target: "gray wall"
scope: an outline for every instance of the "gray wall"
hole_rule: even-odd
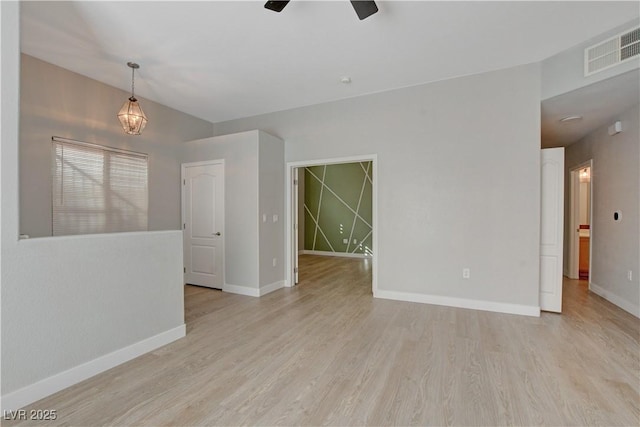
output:
[[[225,285],[255,289],[284,280],[284,142],[259,130],[250,131],[187,142],[180,151],[182,163],[225,159]],[[273,214],[278,214],[278,222],[273,222]],[[262,214],[267,215],[267,222],[262,222]],[[273,257],[278,260],[275,268],[272,264]],[[257,296],[257,291],[247,293]]]
[[[150,121],[141,136],[131,136],[124,133],[115,115],[131,94],[27,55],[21,54],[20,156],[20,232],[34,237],[51,236],[51,136],[57,136],[141,152],[149,153],[149,207],[148,230],[180,229],[180,169],[177,152],[181,142],[212,135],[212,124],[181,112],[141,98],[140,103]],[[123,80],[131,77],[123,65]]]
[[[0,175],[1,189],[1,270],[2,404],[4,409],[16,409],[35,396],[51,393],[53,385],[64,386],[70,375],[52,377],[96,359],[138,344],[147,339],[184,328],[181,232],[173,231],[58,237],[42,239],[19,240],[19,192],[18,177],[20,57],[19,48],[19,2],[0,2],[2,51]],[[42,107],[36,113],[42,119],[49,114],[57,116],[66,113],[61,104],[49,111]],[[116,130],[119,123],[110,122],[98,123],[86,120],[97,128],[112,126]],[[77,377],[87,372],[86,367],[74,373]],[[47,386],[37,385],[41,381],[48,381]],[[46,137],[41,143],[50,146]],[[37,165],[26,165],[35,171]]]
[[[517,304],[538,307],[540,192],[540,70],[536,64],[328,103],[214,124],[214,134],[219,135],[254,129],[261,129],[286,141],[284,158],[287,162],[334,158],[378,153],[378,287],[383,290]],[[471,268],[471,279],[462,280],[462,267]]]
[[[258,150],[259,154],[259,181],[258,190],[260,215],[267,214],[267,222],[260,220],[259,233],[259,286],[263,287],[284,280],[284,268],[285,264],[284,251],[285,218],[284,211],[284,192],[285,184],[284,145],[283,141],[263,132],[259,132]],[[274,223],[274,215],[279,217]],[[277,265],[273,266],[274,257]]]
[[[258,266],[258,177],[258,131],[253,131],[240,134],[230,135],[187,142],[181,149],[181,163],[225,159],[225,284],[239,286],[257,288],[259,275]]]
[[[640,67],[640,58],[635,58],[615,67],[598,72],[587,77],[584,76],[584,49],[637,26],[640,22],[637,18],[627,23],[571,48],[541,62],[542,94],[543,100],[601,81]]]
[[[579,141],[567,147],[565,153],[565,194],[565,271],[568,260],[568,246],[571,232],[569,218],[569,171],[576,166],[593,158],[592,183],[593,190],[591,228],[592,258],[590,277],[592,289],[628,311],[640,317],[640,125],[639,121],[640,111],[637,106],[615,118],[622,122],[623,131],[615,136],[608,135],[608,125],[598,129]],[[622,211],[623,216],[621,222],[614,222],[613,213],[618,210]],[[633,280],[629,282],[627,275],[628,270],[633,270]]]

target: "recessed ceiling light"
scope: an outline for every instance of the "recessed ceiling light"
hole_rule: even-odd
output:
[[[573,121],[582,120],[583,117],[578,115],[572,115],[560,119],[559,121],[565,123]]]
[[[340,78],[340,82],[344,84],[350,84],[351,82],[351,78],[348,76],[344,76]]]

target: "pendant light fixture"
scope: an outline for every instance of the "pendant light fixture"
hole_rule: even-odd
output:
[[[127,64],[132,70],[132,84],[131,95],[121,108],[117,116],[123,127],[125,133],[133,135],[140,135],[145,127],[148,121],[137,100],[134,93],[134,71],[140,67],[137,63],[129,62]]]

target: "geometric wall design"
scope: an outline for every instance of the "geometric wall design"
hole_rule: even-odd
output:
[[[330,252],[364,254],[372,257],[372,161],[340,164],[313,166],[304,168],[305,177],[304,206],[305,223],[304,238],[304,249]]]

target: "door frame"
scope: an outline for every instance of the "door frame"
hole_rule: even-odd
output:
[[[226,264],[225,260],[226,256],[226,220],[225,222],[226,206],[225,192],[226,182],[226,174],[225,159],[216,159],[212,160],[206,160],[204,161],[181,163],[181,179],[182,183],[180,184],[181,194],[181,219],[180,221],[183,226],[182,230],[183,236],[183,285],[187,284],[184,279],[186,272],[184,263],[185,257],[184,237],[185,227],[185,185],[185,172],[188,167],[222,165],[225,178],[224,184],[222,187],[222,198],[224,205],[222,211],[223,215],[222,220],[223,224],[222,239],[223,250],[222,253],[222,277],[223,287],[226,282]]]
[[[293,235],[292,240],[292,250],[293,258],[292,256],[293,263],[292,268],[293,270],[291,286],[297,285],[299,278],[299,270],[298,272],[299,263],[298,256],[300,248],[299,247],[300,225],[299,198],[300,190],[299,175],[300,168],[292,168],[293,173],[291,186],[292,190],[292,221],[294,221],[292,225],[292,231]]]
[[[309,160],[286,162],[285,179],[286,207],[285,205],[286,221],[285,256],[286,263],[285,280],[285,286],[290,287],[295,286],[293,266],[295,265],[295,257],[299,255],[293,253],[294,244],[293,240],[294,236],[293,227],[294,209],[297,210],[297,206],[293,206],[293,169],[312,166],[362,162],[372,162],[372,236],[373,256],[370,258],[372,263],[372,294],[377,294],[378,258],[378,215],[377,200],[378,176],[377,154],[369,154],[356,156]]]
[[[589,289],[591,285],[592,256],[593,238],[593,158],[571,167],[569,174],[570,175],[569,202],[569,224],[570,236],[569,234],[568,267],[567,276],[571,279],[579,279],[579,233],[574,232],[579,226],[579,215],[580,201],[579,194],[580,190],[579,171],[587,167],[590,168],[590,180],[589,203],[590,227],[589,252]]]

